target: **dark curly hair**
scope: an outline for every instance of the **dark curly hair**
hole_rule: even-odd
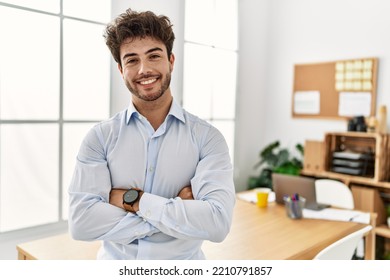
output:
[[[150,11],[142,12],[138,12],[128,9],[124,13],[120,14],[115,20],[107,25],[104,36],[107,45],[115,61],[121,65],[120,52],[120,45],[126,40],[130,38],[131,40],[139,38],[151,37],[164,43],[166,47],[169,59],[172,53],[173,44],[175,37],[172,29],[172,25],[168,17],[162,15],[158,16]]]

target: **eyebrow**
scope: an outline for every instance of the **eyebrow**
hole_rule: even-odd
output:
[[[162,53],[163,51],[161,48],[157,47],[150,49],[144,53],[147,54],[157,51],[161,51]],[[126,53],[122,58],[122,60],[126,59],[128,57],[137,56],[137,53]]]

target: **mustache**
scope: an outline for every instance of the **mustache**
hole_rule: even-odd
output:
[[[143,79],[153,78],[157,78],[161,76],[160,75],[154,74],[140,74],[142,75],[138,76],[136,80]]]

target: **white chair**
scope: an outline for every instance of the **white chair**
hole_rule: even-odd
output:
[[[315,182],[316,198],[317,202],[330,205],[336,207],[347,209],[354,209],[354,202],[352,193],[348,186],[343,183],[339,181],[328,179],[317,179]]]
[[[364,228],[352,233],[341,239],[337,241],[325,248],[316,255],[313,260],[351,260],[357,246],[361,239],[373,228],[370,224]]]
[[[353,196],[352,192],[348,186],[341,182],[336,180],[326,179],[317,179],[315,182],[316,195],[316,199],[318,203],[322,203],[330,205],[336,207],[350,210],[354,209],[354,203]],[[361,239],[358,244],[355,254],[357,258],[364,258],[364,241],[365,240]]]

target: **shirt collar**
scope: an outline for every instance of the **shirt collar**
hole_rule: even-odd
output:
[[[168,115],[168,116],[172,116],[184,123],[185,123],[185,119],[183,111],[183,109],[173,98],[172,102]],[[130,121],[132,117],[133,116],[138,117],[141,115],[137,110],[132,102],[131,101],[127,110],[126,122],[128,125]]]
[[[139,112],[136,109],[133,103],[131,101],[127,110],[126,120],[126,124],[129,124],[130,120],[132,117],[132,116],[136,117],[140,116]]]

